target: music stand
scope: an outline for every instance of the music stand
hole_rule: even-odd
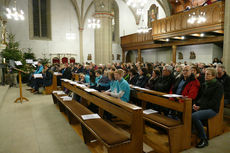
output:
[[[20,93],[20,97],[15,100],[15,103],[18,103],[16,102],[20,100],[21,104],[23,100],[28,101],[30,101],[28,99],[22,96],[22,86],[21,73],[28,73],[24,71],[16,68],[12,68],[17,71],[18,71],[19,79],[19,85]]]

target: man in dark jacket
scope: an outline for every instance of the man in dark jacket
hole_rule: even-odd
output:
[[[219,82],[223,85],[224,89],[224,101],[225,105],[230,104],[230,78],[225,71],[225,67],[224,66],[220,64],[221,65],[218,65],[216,69],[217,69],[217,77],[216,77]]]
[[[194,74],[191,73],[191,69],[190,66],[185,66],[183,69],[183,74],[177,79],[170,92],[171,93],[185,96],[192,99],[193,100],[195,100],[197,96],[199,91],[200,85],[199,81],[195,78]]]
[[[155,88],[154,90],[166,93],[170,93],[169,92],[171,88],[173,83],[174,83],[175,79],[174,75],[173,74],[173,67],[171,66],[164,66],[162,72],[162,77],[160,77],[158,81],[155,84]]]
[[[66,62],[65,67],[62,71],[62,78],[63,78],[71,80],[72,76],[71,69],[67,63]]]
[[[224,93],[223,87],[216,79],[216,70],[212,68],[208,68],[207,70],[206,68],[205,79],[205,83],[202,85],[201,90],[201,96],[199,100],[193,106],[193,110],[196,111],[192,113],[192,122],[194,126],[198,132],[198,135],[200,139],[200,141],[197,145],[196,147],[198,148],[202,148],[206,146],[208,146],[208,140],[204,130],[203,125],[201,121],[206,120],[213,117],[219,112],[220,102],[222,97]]]

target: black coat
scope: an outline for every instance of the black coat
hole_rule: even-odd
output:
[[[134,85],[136,84],[138,76],[138,74],[134,75],[132,78],[130,77],[131,78],[128,82],[129,84]]]
[[[159,77],[157,77],[153,79],[150,78],[146,86],[148,88],[152,90],[156,89],[155,88],[155,84],[159,79]]]
[[[163,76],[159,78],[157,82],[155,84],[154,90],[166,93],[170,93],[169,92],[172,86],[175,81],[175,79],[173,75],[172,74],[168,76]]]
[[[62,78],[68,79],[71,80],[72,79],[72,75],[71,70],[68,66],[68,68],[65,68],[63,73]]]
[[[144,88],[148,82],[148,79],[150,79],[146,76],[141,75],[141,76],[138,77],[135,85],[139,87]]]
[[[43,74],[43,85],[46,87],[52,85],[53,74],[48,70]]]
[[[218,81],[223,85],[224,89],[224,98],[226,99],[230,99],[230,77],[225,73],[221,78],[217,78]]]
[[[197,102],[196,101],[196,105],[200,106],[200,110],[211,109],[215,111],[217,113],[219,112],[220,102],[222,97],[224,93],[223,86],[217,81],[208,85],[204,84],[203,84],[201,88],[201,96]]]

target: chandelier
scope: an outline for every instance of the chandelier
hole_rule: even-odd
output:
[[[142,34],[140,33],[144,34],[147,33],[152,29],[150,28],[149,28],[145,25],[144,20],[142,15],[142,19],[139,27],[138,28],[137,33]]]
[[[130,6],[134,8],[139,7],[144,7],[144,6],[147,2],[147,0],[127,0],[127,2],[126,2],[128,6]]]
[[[18,20],[24,20],[25,19],[23,10],[18,11],[20,10],[18,10],[16,5],[16,1],[14,1],[15,6],[12,8],[6,8],[6,13],[7,11],[6,15],[7,19],[13,19],[17,21]]]
[[[88,19],[88,28],[97,29],[95,28],[99,29],[101,27],[100,20],[98,19],[92,18],[94,19]]]
[[[196,23],[200,24],[206,22],[206,20],[207,20],[205,16],[207,14],[204,12],[200,12],[197,16],[195,12],[194,12],[190,14],[189,13],[189,17],[187,21],[188,23],[192,24]]]

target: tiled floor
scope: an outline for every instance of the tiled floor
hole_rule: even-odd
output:
[[[2,105],[0,108],[0,153],[90,153],[90,152],[85,144],[68,123],[66,120],[53,103],[50,95],[46,96],[42,95],[34,95],[24,90],[23,95],[29,99],[29,102],[23,102],[23,104],[18,103],[14,103],[14,101],[18,96],[19,88],[10,88],[8,91],[4,101],[3,100]]]

